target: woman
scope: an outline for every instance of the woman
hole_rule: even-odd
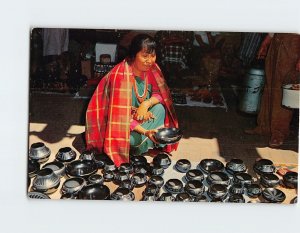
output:
[[[116,166],[129,161],[129,154],[139,155],[146,152],[150,149],[154,148],[156,143],[154,135],[158,128],[165,127],[178,127],[178,123],[169,91],[161,72],[159,68],[155,62],[156,58],[156,44],[152,37],[144,34],[140,34],[133,38],[129,50],[129,57],[117,65],[101,80],[90,101],[86,114],[86,135],[87,149],[94,149],[101,153],[104,152],[113,160]],[[176,144],[163,147],[165,151],[170,152],[178,147]]]
[[[264,89],[260,110],[257,120],[257,128],[244,131],[249,134],[253,134],[270,135],[269,147],[280,147],[289,134],[289,128],[293,113],[292,109],[282,106],[282,85],[288,81],[297,81],[295,76],[291,75],[300,71],[300,35],[294,34],[277,33],[275,34],[268,34],[263,41],[258,53],[258,58],[266,58],[265,64],[266,78],[266,83]]]

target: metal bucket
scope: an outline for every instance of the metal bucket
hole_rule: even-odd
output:
[[[239,110],[243,112],[253,114],[257,114],[260,108],[260,103],[264,85],[265,81],[265,73],[263,69],[252,68],[247,71],[247,72],[246,76],[245,76],[241,91],[239,101]]]

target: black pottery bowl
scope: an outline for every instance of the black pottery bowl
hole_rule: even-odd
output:
[[[136,173],[132,175],[131,180],[132,178],[132,182],[134,186],[135,187],[141,187],[145,185],[147,181],[147,178],[145,174],[141,173]]]
[[[263,186],[268,188],[268,187],[272,188],[270,187],[275,187],[279,185],[280,181],[279,177],[276,175],[272,173],[265,173],[261,175],[260,180],[261,185],[263,185]]]
[[[214,159],[204,159],[198,164],[197,168],[204,172],[204,173],[208,173],[218,171],[223,171],[224,167],[223,163],[221,161]]]
[[[165,152],[161,152],[163,153],[159,153],[153,160],[153,164],[158,165],[165,169],[169,167],[171,163],[170,154]]]
[[[183,183],[178,179],[169,179],[165,184],[164,186],[167,192],[169,192],[173,194],[177,194],[182,192],[183,190]]]
[[[86,185],[86,181],[83,178],[79,177],[73,177],[75,178],[70,178],[66,180],[65,181],[62,186],[61,191],[62,194],[64,195],[69,194],[75,196],[76,196],[79,191]]]
[[[141,156],[131,156],[130,159],[130,164],[133,166],[141,165],[143,164],[147,164],[147,159],[145,157]]]
[[[80,153],[79,160],[94,160],[94,153],[91,151],[84,151],[81,155]]]
[[[64,176],[65,174],[65,165],[61,162],[57,161],[53,161],[53,162],[48,163],[43,166],[42,168],[48,168],[52,169],[54,173],[60,177]]]
[[[157,195],[152,193],[143,193],[143,195],[141,201],[157,201],[158,199]]]
[[[159,165],[155,164],[150,164],[151,174],[153,175],[157,175],[162,176],[164,173],[164,168]]]
[[[157,186],[159,188],[161,188],[164,184],[164,180],[161,176],[155,175],[154,175],[150,177],[148,182],[149,184],[153,184]]]
[[[66,165],[66,173],[68,177],[81,177],[86,179],[91,175],[96,173],[98,169],[97,165],[94,161],[88,160],[76,160]]]
[[[27,196],[32,199],[50,199],[50,198],[47,194],[39,192],[28,192]]]
[[[285,187],[294,189],[297,188],[298,184],[298,173],[296,172],[288,172],[284,175],[283,176],[283,183],[285,186]]]
[[[40,192],[48,194],[54,193],[56,191],[60,184],[60,177],[55,174],[50,168],[44,168],[46,169],[41,169],[37,174],[33,181],[32,186],[33,191]]]
[[[133,172],[133,166],[129,163],[122,163],[119,168],[119,171],[129,173],[127,174],[132,174]]]
[[[113,171],[107,171],[103,170],[103,177],[105,182],[109,182],[113,181],[114,177],[114,175],[115,175]]]
[[[51,153],[50,149],[46,146],[45,145],[45,144],[41,142],[36,142],[38,143],[34,143],[30,146],[29,153],[29,158],[32,160],[34,160],[40,163],[44,163],[45,162],[49,159]]]
[[[252,184],[253,180],[253,178],[250,174],[246,173],[237,173],[235,174],[234,175],[234,181],[235,183],[243,185],[245,187]]]
[[[143,193],[143,194],[147,194],[151,193],[157,195],[159,194],[160,188],[158,188],[155,184],[151,183],[148,183]]]
[[[240,159],[232,159],[227,163],[226,164],[226,171],[231,174],[233,175],[233,174],[242,172],[246,172],[247,170],[246,166],[242,160]]]
[[[105,165],[104,168],[105,171],[115,171],[117,169],[113,161],[109,160],[108,160]]]
[[[252,184],[248,186],[247,185],[246,191],[247,189],[247,195],[251,198],[255,198],[259,197],[262,193],[262,189],[261,189],[260,185],[256,184]]]
[[[194,196],[198,196],[203,194],[205,190],[205,188],[202,182],[198,180],[192,180],[187,182],[184,188],[185,192],[186,192],[190,195],[194,197]]]
[[[128,201],[132,201],[136,198],[135,197],[134,193],[130,190],[126,188],[120,187],[118,187],[111,195],[111,200],[117,200]]]
[[[31,178],[35,176],[36,176],[36,174],[40,169],[40,165],[38,161],[36,160],[34,160],[28,159],[28,174],[30,178]]]
[[[170,193],[166,192],[168,193],[165,193],[161,194],[161,195],[158,200],[161,201],[165,201],[170,202],[175,201],[175,197]]]
[[[109,200],[110,196],[110,190],[106,185],[96,184],[89,184],[91,185],[84,186],[78,193],[78,199],[89,200]]]
[[[267,159],[261,159],[257,161],[256,161],[254,165],[253,166],[253,170],[259,175],[261,175],[265,173],[273,173],[277,170],[276,169],[272,161]]]
[[[228,202],[233,203],[245,203],[245,200],[242,194],[233,194],[229,196],[228,201]]]
[[[193,197],[193,202],[208,202],[208,200],[206,196],[204,195],[198,195],[200,196]]]
[[[180,202],[192,202],[193,200],[193,199],[188,193],[184,192],[182,193],[178,193],[176,196],[175,201]]]
[[[175,165],[175,168],[178,172],[185,173],[189,171],[191,167],[191,162],[189,160],[185,159],[181,159],[177,161]]]
[[[230,188],[229,190],[230,194],[244,194],[245,188],[244,189],[243,185],[239,184],[233,184]]]
[[[265,200],[271,203],[281,203],[286,199],[286,195],[281,190],[274,188],[266,188],[262,191],[262,195]]]
[[[215,201],[222,201],[227,197],[228,193],[228,186],[221,184],[212,184],[209,188],[207,193],[210,198]]]
[[[56,155],[56,160],[60,162],[67,163],[68,163],[76,159],[76,152],[69,147],[63,147],[62,149],[61,147]]]
[[[112,161],[111,160],[106,154],[95,154],[94,157],[94,161],[97,165],[99,170],[100,169],[103,169],[108,161]]]
[[[88,182],[91,184],[102,184],[104,183],[104,179],[103,176],[102,176],[99,174],[94,174],[88,177]]]
[[[133,190],[134,186],[134,185],[131,179],[127,179],[129,180],[122,180],[124,181],[120,182],[119,187],[128,188],[126,189]]]
[[[130,177],[128,173],[120,171],[115,171],[114,174],[114,183],[118,185],[125,180],[128,180]]]
[[[231,181],[231,180],[227,174],[223,172],[215,171],[217,172],[212,172],[208,174],[207,179],[206,179],[208,184],[210,185],[213,184],[219,184],[230,185]]]
[[[157,133],[155,133],[154,137],[156,141],[160,144],[172,144],[178,142],[182,137],[182,132],[180,129],[176,128],[160,128],[162,129],[158,129]]]
[[[134,171],[134,173],[141,173],[147,175],[149,175],[151,171],[150,171],[151,169],[150,164],[146,163],[147,164],[142,164],[136,165],[133,167]]]
[[[190,170],[186,173],[185,177],[187,181],[193,180],[197,180],[202,181],[204,180],[204,176],[203,172],[199,171],[201,170],[196,169],[192,169]]]

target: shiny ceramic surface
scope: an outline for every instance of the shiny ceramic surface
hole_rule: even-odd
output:
[[[197,169],[192,169],[190,170],[186,173],[185,177],[187,181],[193,180],[197,180],[202,181],[204,180],[204,176],[203,172]]]
[[[156,140],[159,144],[172,144],[178,142],[182,137],[182,132],[180,129],[176,128],[160,128],[162,129],[158,129],[158,131],[154,136]]]
[[[231,180],[227,174],[226,173],[217,171],[218,172],[213,172],[209,173],[206,180],[209,185],[214,184],[219,184],[230,185],[231,181]]]
[[[61,147],[56,155],[56,160],[60,162],[67,163],[68,163],[76,159],[76,152],[69,147],[63,147],[62,149]]]
[[[65,165],[61,162],[57,161],[53,161],[53,162],[48,163],[43,166],[42,168],[48,168],[52,169],[54,173],[60,177],[65,175]]]
[[[91,175],[96,173],[98,169],[97,165],[94,161],[88,160],[76,160],[66,165],[66,172],[67,176],[72,177],[78,177],[87,178]]]
[[[227,163],[226,164],[226,171],[231,174],[239,173],[242,172],[246,172],[247,169],[245,164],[244,163],[241,159],[232,159]]]
[[[169,167],[171,163],[170,154],[165,152],[161,153],[159,153],[153,160],[153,164],[158,165],[165,169]]]
[[[85,186],[78,192],[78,199],[91,200],[108,200],[110,197],[110,190],[106,185],[96,184],[93,184]]]
[[[167,191],[173,194],[177,194],[182,192],[183,190],[183,183],[178,179],[169,179],[165,184],[164,186],[166,190]]]
[[[224,170],[224,166],[222,162],[218,160],[214,159],[204,159],[198,164],[197,168],[204,172],[204,173],[208,173],[218,171],[222,171]]]
[[[79,177],[73,177],[75,178],[70,178],[66,180],[65,181],[62,186],[61,191],[62,194],[68,194],[75,195],[86,185],[86,181],[83,178]]]
[[[29,158],[32,160],[34,160],[40,163],[44,163],[45,162],[49,159],[51,152],[49,148],[43,143],[41,142],[36,142],[38,143],[34,143],[30,146],[29,153]]]
[[[191,162],[189,160],[185,159],[181,159],[177,161],[175,165],[175,168],[178,172],[185,173],[189,171],[191,167]]]
[[[49,168],[44,168],[46,169],[41,169],[37,174],[32,183],[32,187],[33,191],[42,192],[48,194],[50,194],[56,191],[60,184],[60,178]]]
[[[281,203],[286,199],[286,195],[281,190],[274,188],[265,188],[262,192],[262,194],[263,198],[269,202],[274,203]]]

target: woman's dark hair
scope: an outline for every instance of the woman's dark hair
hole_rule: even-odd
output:
[[[129,52],[128,56],[130,60],[133,60],[138,52],[144,49],[147,51],[145,52],[151,53],[155,52],[156,47],[156,43],[154,39],[150,36],[146,34],[137,34],[132,40],[129,48]]]

